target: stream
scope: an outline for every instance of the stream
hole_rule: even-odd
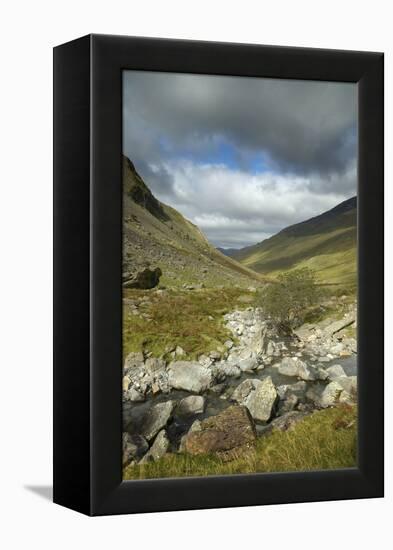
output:
[[[184,416],[177,413],[175,408],[172,419],[167,426],[167,432],[170,443],[171,451],[177,450],[180,439],[189,429],[195,420],[201,420],[216,415],[234,402],[224,396],[231,395],[232,390],[245,380],[250,378],[262,380],[270,375],[275,387],[286,384],[290,385],[297,382],[297,378],[280,374],[276,368],[283,357],[277,357],[274,364],[252,372],[243,372],[239,378],[228,377],[225,382],[226,386],[221,395],[210,390],[202,394],[205,399],[205,408],[203,413]],[[168,393],[159,393],[155,395],[148,395],[145,401],[139,403],[123,402],[123,418],[124,428],[131,433],[138,433],[139,428],[152,405],[170,400],[178,401],[192,394],[181,390],[172,390]],[[349,377],[357,374],[357,355],[347,357],[339,358],[323,363],[323,369],[338,363]],[[308,388],[313,384],[325,385],[325,382],[317,381],[306,382]],[[301,359],[311,365],[315,364],[309,360],[307,355],[303,354]],[[288,345],[288,355],[299,350]],[[256,428],[263,432],[264,426],[261,422]]]

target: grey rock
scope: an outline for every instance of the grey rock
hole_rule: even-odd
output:
[[[131,375],[133,371],[138,370],[144,366],[144,358],[142,353],[140,352],[131,352],[131,353],[127,355],[126,360],[125,358],[124,369],[125,373],[131,372],[130,373]]]
[[[169,446],[169,440],[166,432],[163,428],[157,435],[150,449],[145,455],[139,463],[142,464],[151,461],[155,461],[161,459],[165,455],[168,450]]]
[[[247,407],[252,417],[258,421],[265,422],[269,420],[272,414],[274,406],[277,400],[278,395],[270,376],[267,376],[264,380],[252,379],[248,379],[242,382],[236,389],[232,395],[232,399]]]
[[[190,415],[203,413],[205,405],[205,398],[201,396],[196,396],[192,395],[182,399],[179,404],[177,410],[178,414],[183,415]]]
[[[176,389],[180,389],[192,392],[199,393],[207,390],[214,382],[211,370],[198,362],[192,361],[189,362],[185,361],[179,361],[173,362],[168,366],[168,382],[169,386]]]
[[[142,435],[149,441],[163,428],[165,427],[172,414],[175,405],[174,401],[169,401],[165,402],[156,404],[149,410],[144,419],[141,430]]]
[[[146,453],[149,447],[147,441],[143,436],[139,435],[131,435],[124,431],[122,438],[123,452],[123,456],[122,460],[123,464],[123,467],[130,463],[132,460],[137,460]]]
[[[335,405],[338,402],[343,389],[336,381],[332,381],[326,386],[322,392],[321,396],[319,400],[319,405],[324,408]]]
[[[296,357],[285,357],[282,361],[278,368],[279,373],[288,376],[295,376],[303,380],[310,381],[315,380],[316,378],[314,369],[312,367],[308,367],[303,361]]]
[[[247,407],[249,410],[252,417],[258,421],[267,422],[272,415],[275,404],[277,400],[277,393],[270,376],[267,376],[249,397]]]
[[[238,361],[237,365],[240,369],[243,372],[255,370],[258,366],[258,364],[257,359],[255,355],[252,356],[246,359],[242,359]]]
[[[162,273],[161,269],[158,267],[152,270],[150,268],[146,268],[139,272],[135,274],[133,278],[123,282],[123,288],[149,289],[153,288],[158,285]]]
[[[339,377],[346,376],[346,374],[344,370],[341,365],[337,364],[331,366],[326,369],[326,371],[328,374],[329,379],[332,380]]]
[[[334,381],[345,391],[349,394],[351,395],[355,395],[357,390],[357,376],[341,376],[334,379]]]
[[[145,364],[145,371],[151,378],[155,378],[161,373],[166,370],[165,369],[165,362],[163,359],[151,357],[151,358],[146,359]]]

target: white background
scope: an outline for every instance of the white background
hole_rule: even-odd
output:
[[[0,539],[3,548],[78,548],[88,544],[94,548],[120,547],[207,548],[286,547],[308,549],[388,547],[391,540],[392,468],[392,439],[387,432],[387,478],[385,499],[236,509],[97,518],[91,519],[52,504],[48,497],[51,474],[52,297],[52,47],[87,33],[101,33],[260,43],[267,44],[384,51],[386,72],[386,183],[391,181],[392,111],[389,98],[392,94],[392,55],[393,51],[391,2],[275,0],[265,1],[225,1],[74,0],[45,2],[28,0],[3,3],[0,24],[0,75],[1,195],[0,204],[1,312],[0,453]],[[387,359],[387,421],[391,420],[392,390],[389,353]],[[392,238],[392,195],[387,184],[387,243]],[[387,310],[392,307],[392,293],[387,289]],[[386,325],[387,339],[391,334],[391,316]],[[387,266],[391,266],[392,255],[387,249]],[[387,279],[393,276],[389,268]]]

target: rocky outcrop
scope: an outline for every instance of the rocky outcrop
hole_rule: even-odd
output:
[[[162,276],[162,272],[160,268],[156,267],[155,269],[146,268],[142,270],[135,274],[132,278],[127,280],[123,282],[123,287],[133,289],[151,289],[155,287],[159,284],[160,277]]]
[[[357,344],[356,339],[345,335],[345,329],[352,326],[356,326],[356,304],[352,304],[340,320],[328,318],[316,324],[305,324],[293,332],[298,339],[298,344],[304,352],[322,362],[329,361],[338,357],[347,357],[357,352]]]
[[[184,439],[183,445],[184,451],[192,455],[207,454],[216,454],[224,460],[229,460],[249,449],[253,448],[256,438],[256,431],[251,417],[246,407],[235,405],[229,407],[219,414],[208,418],[202,421],[198,427],[198,430],[190,431]]]

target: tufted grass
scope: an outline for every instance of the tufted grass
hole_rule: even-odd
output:
[[[140,465],[130,465],[123,470],[124,480],[175,477],[221,475],[266,472],[306,471],[356,467],[357,429],[357,410],[355,406],[341,405],[336,407],[315,412],[286,432],[274,431],[270,434],[258,438],[255,450],[229,462],[224,462],[215,456],[209,455],[192,456],[185,454],[168,454],[161,460]]]
[[[165,356],[173,347],[180,346],[185,352],[184,359],[195,359],[198,355],[215,350],[225,352],[224,342],[229,338],[233,338],[230,331],[225,327],[223,318],[224,314],[235,309],[243,309],[254,303],[255,294],[240,288],[232,288],[191,290],[193,291],[166,290],[161,293],[155,291],[133,290],[124,291],[124,297],[134,303],[138,304],[139,315],[133,315],[127,300],[123,309],[123,338],[124,356],[133,351],[142,351],[149,352],[158,357]]]

